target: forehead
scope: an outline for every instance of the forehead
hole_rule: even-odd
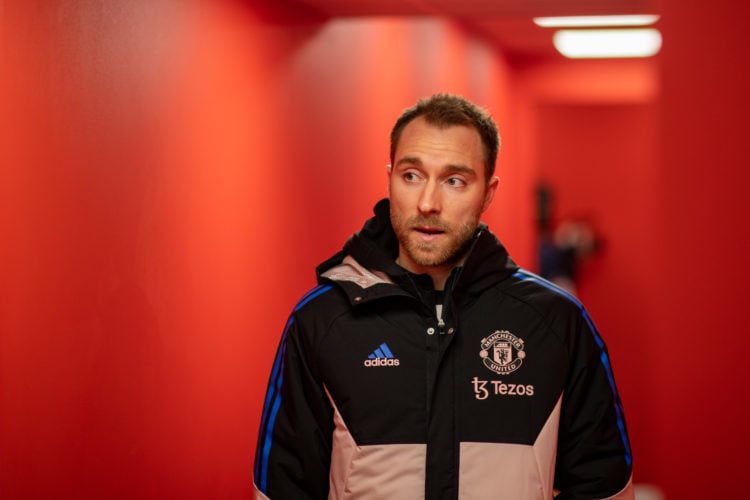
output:
[[[440,127],[429,123],[422,117],[418,117],[404,127],[395,151],[394,163],[398,165],[404,159],[418,160],[422,163],[439,164],[459,164],[474,168],[481,169],[484,165],[483,145],[478,131],[473,127],[461,125],[453,125]]]

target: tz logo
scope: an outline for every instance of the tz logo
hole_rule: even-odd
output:
[[[497,331],[481,340],[481,350],[479,354],[482,361],[485,366],[492,371],[500,375],[505,375],[514,372],[519,369],[525,356],[524,345],[523,341],[508,331]]]

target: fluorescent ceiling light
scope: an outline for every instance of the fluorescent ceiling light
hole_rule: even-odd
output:
[[[660,16],[656,15],[614,15],[610,16],[575,16],[553,17],[538,17],[533,19],[535,24],[542,27],[594,27],[617,26],[643,26],[650,25],[656,22]]]
[[[558,51],[568,58],[608,58],[647,57],[655,55],[661,48],[662,38],[660,32],[655,29],[610,29],[608,30],[559,30],[554,35],[553,42]]]

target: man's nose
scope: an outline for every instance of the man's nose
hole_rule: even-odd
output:
[[[440,190],[436,182],[432,181],[428,181],[425,185],[420,195],[418,209],[422,214],[427,215],[440,213],[441,209]]]

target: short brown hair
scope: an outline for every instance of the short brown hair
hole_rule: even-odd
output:
[[[468,126],[476,129],[480,136],[484,149],[486,181],[488,182],[494,174],[500,145],[500,139],[496,125],[489,113],[480,107],[460,96],[446,93],[439,93],[427,98],[420,99],[416,105],[405,110],[397,120],[391,132],[390,139],[390,160],[393,165],[397,145],[404,128],[413,120],[421,116],[430,124],[442,128],[458,125]]]

